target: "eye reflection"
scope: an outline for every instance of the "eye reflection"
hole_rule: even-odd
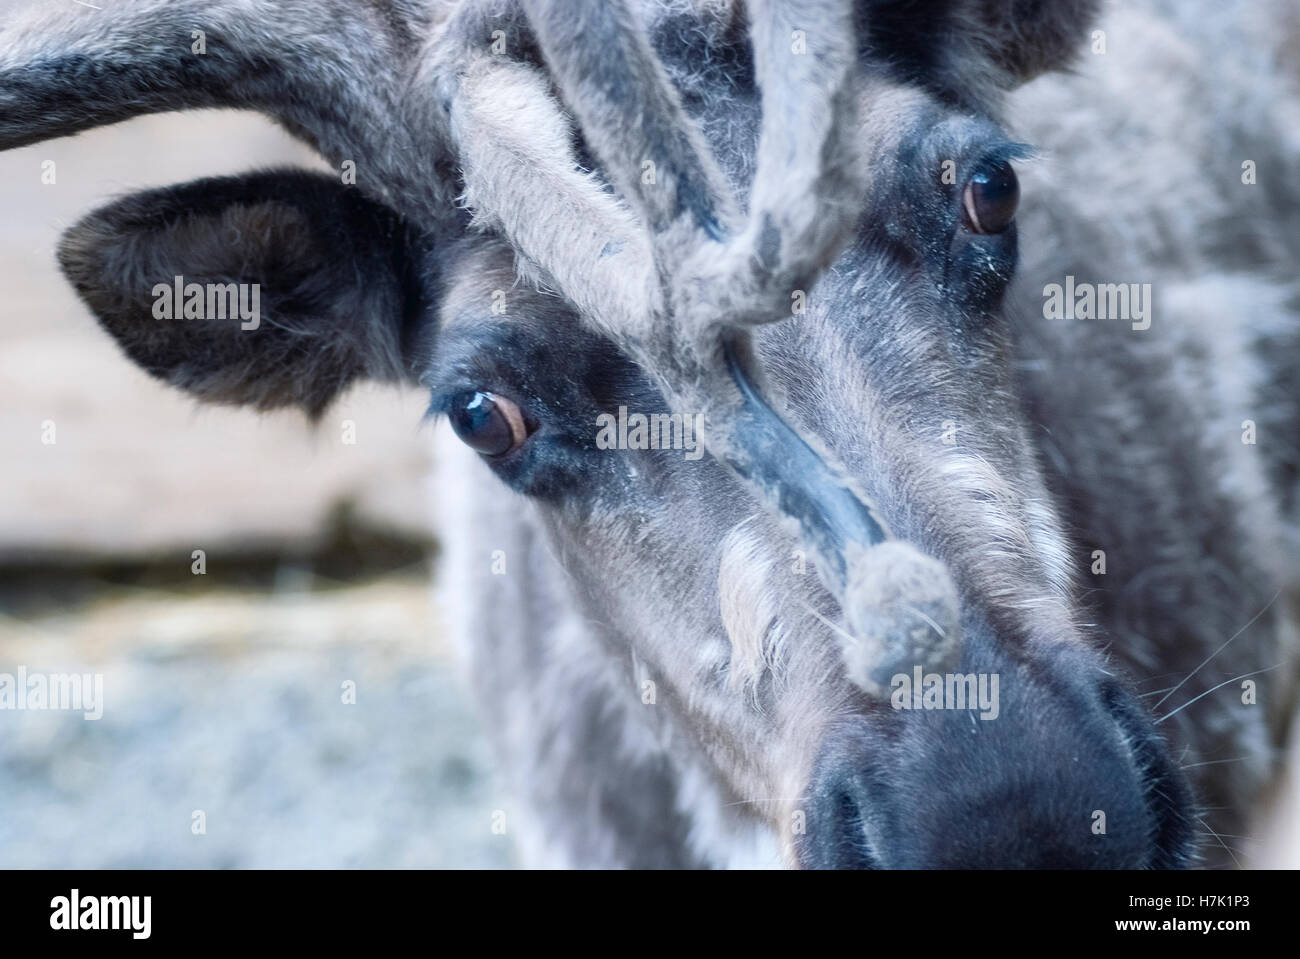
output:
[[[523,416],[518,406],[511,400],[488,392],[477,391],[459,394],[453,399],[449,412],[449,420],[458,437],[469,447],[486,456],[502,456],[519,447],[528,436]]]
[[[968,228],[979,234],[994,234],[1004,232],[1013,220],[1018,206],[1019,192],[1018,179],[1011,164],[1005,160],[982,164],[972,175],[963,194],[963,207]]]

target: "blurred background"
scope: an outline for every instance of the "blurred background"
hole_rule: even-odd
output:
[[[430,585],[436,551],[425,490],[432,430],[420,422],[428,399],[418,392],[363,385],[344,397],[313,430],[298,413],[263,414],[204,406],[146,377],[102,333],[56,269],[54,250],[62,230],[121,193],[274,165],[323,166],[315,155],[256,114],[213,111],[143,118],[0,156],[0,671],[102,673],[106,709],[98,722],[66,711],[0,711],[0,867],[487,867],[513,864],[509,838],[492,833],[492,811],[508,805],[491,779],[490,760],[452,662]],[[206,574],[191,572],[195,549],[205,551]],[[343,703],[347,682],[355,683],[355,704]],[[202,811],[206,833],[194,833],[195,811]]]

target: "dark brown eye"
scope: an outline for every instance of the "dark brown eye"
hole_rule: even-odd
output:
[[[508,399],[484,391],[459,394],[453,401],[449,413],[451,425],[460,439],[477,452],[489,456],[501,456],[519,447],[528,436],[523,416],[518,406]]]
[[[979,234],[996,234],[1005,231],[1011,223],[1017,210],[1019,194],[1018,180],[1014,170],[1009,162],[1003,160],[984,164],[973,173],[964,190],[963,204],[967,228]]]

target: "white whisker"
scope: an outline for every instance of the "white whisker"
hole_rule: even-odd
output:
[[[1251,757],[1236,757],[1238,758],[1215,760],[1195,763],[1180,766],[1179,768],[1183,770],[1206,766],[1222,764],[1243,761]]]
[[[1194,676],[1206,665],[1215,658],[1218,654],[1252,625],[1271,607],[1281,594],[1280,588],[1264,607],[1247,623],[1225,642],[1159,701],[1151,708],[1155,710],[1172,694]]]
[[[1198,818],[1198,821],[1210,832],[1229,855],[1238,868],[1241,869],[1241,864],[1234,853],[1217,833],[1203,820]]]
[[[1225,686],[1243,679],[1279,668],[1283,664],[1277,664],[1271,667],[1254,671],[1229,679],[1209,689],[1164,715],[1155,720],[1154,725],[1158,725],[1205,696]]]

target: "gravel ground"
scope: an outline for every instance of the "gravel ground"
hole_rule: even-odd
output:
[[[152,591],[116,591],[80,610],[0,621],[0,671],[101,672],[104,686],[104,718],[93,722],[74,712],[0,710],[0,867],[463,867],[501,867],[513,864],[509,838],[492,834],[492,811],[509,806],[492,786],[490,760],[444,649],[427,638],[436,634],[425,580],[414,577],[330,590],[207,594],[182,599]],[[356,683],[356,704],[341,702],[346,681]],[[205,816],[206,833],[193,831],[197,809]]]

